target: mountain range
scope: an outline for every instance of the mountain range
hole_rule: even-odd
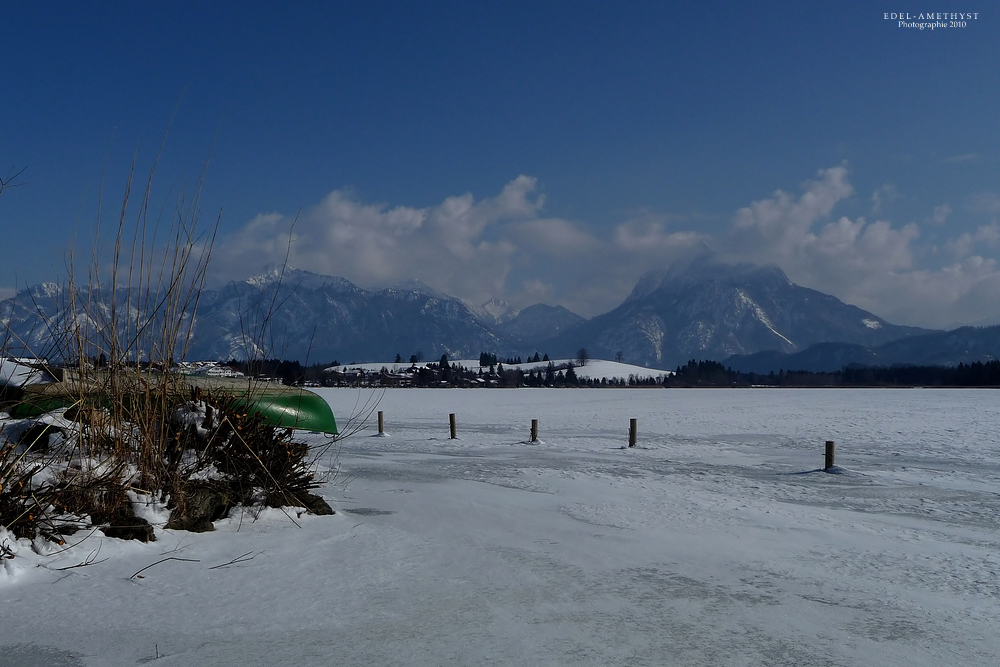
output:
[[[496,298],[475,307],[414,280],[383,289],[366,290],[345,279],[288,268],[272,268],[259,275],[201,293],[187,359],[225,359],[263,356],[294,359],[307,363],[386,361],[396,358],[475,358],[484,350],[504,357],[546,353],[553,357],[574,357],[582,347],[594,358],[618,359],[653,368],[672,368],[691,359],[723,360],[737,370],[834,370],[847,364],[952,363],[1000,358],[1000,328],[963,328],[948,333],[895,325],[832,296],[793,284],[781,270],[773,266],[731,265],[702,260],[684,268],[646,274],[619,307],[588,320],[560,306],[537,304],[521,309]],[[8,326],[8,349],[20,340],[42,350],[66,300],[61,287],[48,283],[21,290],[15,297],[0,302],[0,322]],[[86,302],[107,304],[113,298],[106,294],[89,294]],[[119,303],[134,317],[140,310],[135,303]],[[126,302],[129,296],[118,290],[114,298]]]

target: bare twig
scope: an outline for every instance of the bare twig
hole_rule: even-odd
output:
[[[98,564],[106,561],[110,558],[106,558],[99,561],[94,560],[99,554],[102,546],[101,542],[96,549],[92,551],[84,561],[76,565],[60,568],[50,568],[56,571],[63,571],[78,568],[89,566],[93,564]]]
[[[92,536],[99,530],[101,530],[107,526],[102,525],[94,528],[88,535],[81,540],[58,551],[52,552],[47,555],[52,556],[57,555],[66,551],[82,543],[88,539]]]
[[[255,554],[251,551],[244,554],[225,563],[208,568],[210,570],[222,568],[232,565],[250,561],[252,560],[258,555],[262,554],[264,552],[259,552]]]
[[[141,569],[129,577],[129,579],[137,578],[141,578],[140,573],[157,565],[167,561],[201,562],[197,559],[192,559],[173,557],[168,557],[155,562]]]
[[[187,548],[191,545],[185,545],[181,547],[183,540],[178,540],[177,546],[170,550],[161,553],[161,555],[164,555],[172,553],[177,553]]]
[[[6,178],[0,178],[0,193],[2,193],[4,189],[23,185],[26,183],[15,183],[14,181],[22,175],[26,171],[27,167],[24,167],[17,171],[11,170],[8,174]]]

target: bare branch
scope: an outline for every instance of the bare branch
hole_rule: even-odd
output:
[[[225,563],[208,568],[210,570],[222,568],[232,565],[250,561],[252,560],[258,555],[262,554],[264,552],[259,552],[250,556],[253,552],[251,551],[244,554]]]
[[[15,172],[13,168],[8,174],[6,178],[0,178],[0,193],[7,188],[17,187],[27,184],[14,182],[26,171],[27,167],[25,167]]]
[[[55,571],[63,571],[78,568],[89,566],[93,564],[100,564],[110,559],[106,558],[99,561],[94,560],[99,554],[103,543],[99,543],[97,549],[93,550],[84,561],[76,565],[60,568],[49,568]]]
[[[168,557],[155,562],[141,569],[129,577],[129,579],[137,578],[141,578],[140,573],[157,565],[167,561],[201,562],[197,559],[192,559],[173,557]]]

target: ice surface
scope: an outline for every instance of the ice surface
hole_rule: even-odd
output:
[[[995,665],[1000,654],[1000,538],[1000,422],[994,390],[619,389],[417,390],[386,390],[379,403],[391,438],[374,437],[374,426],[344,441],[339,451],[340,477],[321,491],[339,513],[331,517],[236,514],[205,535],[159,530],[157,543],[141,544],[92,537],[66,552],[41,558],[22,544],[0,571],[0,665],[19,655],[64,656],[65,664],[102,665],[394,665],[489,664],[576,665]],[[322,389],[341,422],[372,390]],[[821,472],[825,440],[836,440],[838,475]],[[638,448],[626,448],[629,418],[638,418]],[[527,444],[531,418],[539,419],[539,443]],[[457,413],[458,439],[449,440],[448,413]],[[92,565],[59,571],[82,562],[99,549]]]

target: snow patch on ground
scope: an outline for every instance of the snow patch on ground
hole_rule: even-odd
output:
[[[0,357],[0,386],[13,386],[17,387],[51,382],[52,378],[44,371],[9,358]]]

